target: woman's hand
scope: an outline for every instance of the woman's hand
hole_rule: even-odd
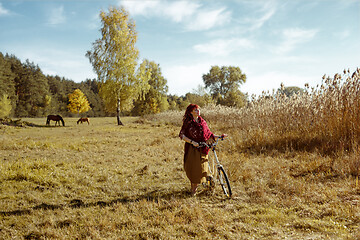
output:
[[[196,141],[191,141],[191,144],[195,147],[199,147],[200,146],[199,143],[195,142]]]
[[[225,134],[223,134],[219,137],[223,139],[227,137],[229,135]]]

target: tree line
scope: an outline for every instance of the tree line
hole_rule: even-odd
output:
[[[5,115],[12,117],[42,117],[51,114],[60,114],[66,116],[74,115],[68,110],[69,96],[75,89],[80,89],[86,96],[90,104],[91,109],[85,114],[88,116],[106,116],[104,109],[103,102],[98,93],[98,87],[96,79],[87,79],[81,83],[77,83],[64,77],[45,75],[38,65],[28,60],[22,62],[14,55],[4,54],[0,52],[0,117],[5,117]],[[8,109],[6,114],[2,113],[4,109]]]
[[[0,52],[0,118],[5,116],[1,113],[8,108],[6,116],[13,117],[43,117],[49,114],[58,114],[69,117],[79,115],[69,110],[69,105],[71,102],[69,96],[78,88],[86,97],[90,107],[88,111],[81,113],[85,116],[92,117],[114,116],[116,113],[107,110],[103,100],[99,93],[99,81],[96,79],[87,79],[79,83],[77,83],[72,80],[58,76],[44,75],[39,66],[29,60],[22,62],[14,55],[4,54]],[[190,93],[180,96],[168,94],[167,80],[162,76],[160,65],[145,59],[141,64],[142,72],[149,72],[148,85],[148,89],[140,92],[136,99],[132,101],[129,108],[122,110],[122,115],[132,115],[134,116],[157,113],[168,110],[182,110],[186,108],[188,104],[193,103],[203,106],[210,103],[241,107],[245,103],[246,99],[245,95],[238,90],[238,85],[229,83],[232,81],[224,79],[225,75],[231,76],[229,67],[223,67],[213,66],[208,74],[204,74],[205,86],[211,87],[210,91],[200,85]],[[224,71],[228,71],[227,75]]]

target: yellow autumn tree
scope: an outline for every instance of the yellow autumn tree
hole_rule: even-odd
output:
[[[106,111],[110,113],[116,113],[118,125],[123,125],[120,119],[120,113],[124,110],[131,110],[133,107],[133,102],[144,92],[149,89],[148,78],[148,74],[142,73],[140,77],[136,76],[136,70],[139,51],[135,46],[137,39],[136,24],[124,7],[109,7],[109,12],[101,11],[100,16],[102,25],[101,32],[101,37],[93,43],[93,49],[85,54],[89,58],[94,70],[98,74],[99,87],[99,94],[104,102]]]
[[[75,89],[74,92],[68,95],[69,99],[69,103],[67,107],[68,108],[70,112],[74,113],[78,113],[78,114],[89,111],[91,108],[87,99],[83,92],[79,89]]]

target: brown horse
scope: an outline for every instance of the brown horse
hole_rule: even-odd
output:
[[[77,122],[78,125],[80,121],[81,125],[83,122],[87,122],[89,126],[90,119],[89,121],[89,118],[80,118]]]
[[[57,123],[58,123],[60,127],[60,121],[61,121],[63,126],[65,126],[65,123],[63,119],[60,115],[48,115],[47,118],[46,125],[50,125],[50,120],[55,121],[55,127]]]

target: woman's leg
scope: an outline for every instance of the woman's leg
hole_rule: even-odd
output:
[[[195,196],[194,195],[196,194],[196,189],[197,191],[198,184],[192,183],[191,184],[191,195]]]

